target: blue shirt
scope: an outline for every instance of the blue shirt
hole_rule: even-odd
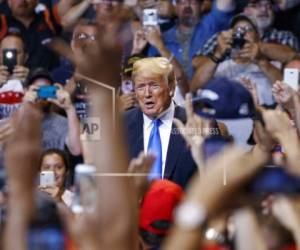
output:
[[[193,31],[192,37],[190,42],[189,55],[189,63],[187,72],[185,72],[190,80],[193,74],[192,61],[193,58],[199,49],[201,49],[207,40],[213,35],[218,32],[228,29],[230,21],[234,14],[234,11],[227,12],[218,10],[214,3],[214,5],[211,12],[204,16],[196,25]],[[183,49],[180,43],[177,39],[178,26],[174,26],[174,27],[170,29],[162,34],[162,38],[166,47],[175,57],[182,66],[183,64],[183,60],[182,55]],[[159,56],[159,52],[152,45],[148,52],[148,56]]]

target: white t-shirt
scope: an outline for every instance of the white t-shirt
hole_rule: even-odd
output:
[[[246,64],[238,64],[231,59],[223,62],[219,64],[217,68],[215,73],[215,77],[225,77],[239,81],[243,77],[249,78],[252,82],[256,84],[258,99],[260,104],[273,105],[275,101],[272,95],[272,83],[266,75],[262,71],[258,66],[252,63]]]

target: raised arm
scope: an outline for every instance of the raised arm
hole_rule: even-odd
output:
[[[72,28],[79,20],[91,4],[92,0],[84,0],[79,3],[73,6],[70,6],[70,7],[62,16],[61,20],[62,26],[66,29]]]
[[[193,59],[193,66],[197,69],[192,79],[191,86],[191,91],[196,92],[200,88],[208,81],[212,78],[217,68],[219,63],[222,62],[226,55],[227,51],[231,48],[232,38],[232,30],[228,30],[220,33],[217,38],[217,45],[214,49],[212,53],[207,56],[198,56]]]
[[[4,247],[5,250],[11,250],[15,249],[22,250],[27,250],[27,236],[30,222],[34,214],[35,210],[34,192],[35,182],[39,167],[39,162],[41,146],[41,114],[33,105],[27,103],[16,113],[12,120],[14,132],[7,143],[5,150],[5,165],[7,174],[9,191],[8,210],[7,222],[5,230]]]

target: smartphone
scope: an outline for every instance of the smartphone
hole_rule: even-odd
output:
[[[47,85],[44,85],[46,86],[42,86],[37,90],[37,94],[39,99],[43,99],[45,100],[49,98],[51,98],[56,99],[57,97],[56,98],[56,93],[58,89],[58,87],[57,86],[49,85],[51,86]]]
[[[284,82],[296,91],[298,91],[299,85],[299,70],[294,68],[285,68],[284,71]]]
[[[251,193],[257,195],[267,195],[276,193],[291,194],[300,194],[300,177],[295,176],[288,172],[282,167],[274,165],[270,165],[263,168],[254,178],[247,187],[247,190]]]
[[[42,171],[40,174],[40,186],[55,186],[55,176],[53,171]]]
[[[3,65],[5,65],[8,69],[9,73],[12,74],[14,68],[17,64],[17,50],[15,49],[5,49],[4,48],[2,57],[3,59]]]
[[[131,80],[125,80],[127,81],[122,81],[121,88],[122,94],[128,94],[134,92],[134,89],[133,84]]]
[[[84,164],[78,164],[75,168],[75,193],[71,208],[74,213],[79,214],[87,210],[91,211],[94,207],[96,195],[96,184],[95,179],[96,167],[92,165]]]
[[[143,24],[144,28],[146,26],[157,26],[158,24],[158,13],[156,9],[144,9],[143,12]]]

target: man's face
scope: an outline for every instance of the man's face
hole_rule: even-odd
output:
[[[178,17],[180,23],[188,27],[193,27],[197,22],[199,18],[200,14],[200,5],[198,1],[196,0],[177,0],[176,7],[176,13]]]
[[[27,59],[27,54],[24,50],[24,46],[23,42],[20,38],[13,36],[6,36],[2,41],[0,45],[0,64],[3,65],[3,51],[6,49],[15,49],[17,52],[17,65],[24,65]]]
[[[61,156],[55,153],[54,153],[52,154],[51,154],[44,156],[41,167],[41,171],[52,171],[54,172],[56,185],[60,189],[64,187],[64,183],[67,175],[67,170],[62,158],[61,157]]]
[[[142,75],[136,75],[134,79],[135,90],[136,94],[137,100],[141,109],[144,114],[152,118],[156,118],[160,114],[169,107],[175,87],[174,84],[169,84],[166,76],[160,76],[156,75],[151,77],[146,77]]]
[[[72,51],[76,54],[79,54],[84,52],[87,48],[91,48],[91,46],[96,45],[97,45],[98,35],[98,30],[96,26],[90,25],[81,25],[79,24],[74,30],[72,39],[71,44]]]
[[[96,12],[98,21],[104,22],[108,22],[111,21],[111,18],[118,14],[121,9],[122,5],[122,1],[120,0],[95,0],[93,5]]]
[[[272,3],[268,0],[262,0],[255,3],[249,3],[245,9],[244,8],[244,13],[248,16],[252,18],[254,20],[256,20],[258,28],[260,31],[264,31],[272,25],[274,19],[274,15],[272,7]]]
[[[255,42],[257,41],[259,37],[256,31],[250,23],[246,21],[238,21],[234,26],[233,28],[234,32],[240,28],[244,30],[246,32],[244,36],[245,40],[249,42]]]
[[[31,17],[33,16],[35,12],[35,8],[37,5],[37,0],[8,0],[8,4],[12,12],[13,16],[18,17]]]

